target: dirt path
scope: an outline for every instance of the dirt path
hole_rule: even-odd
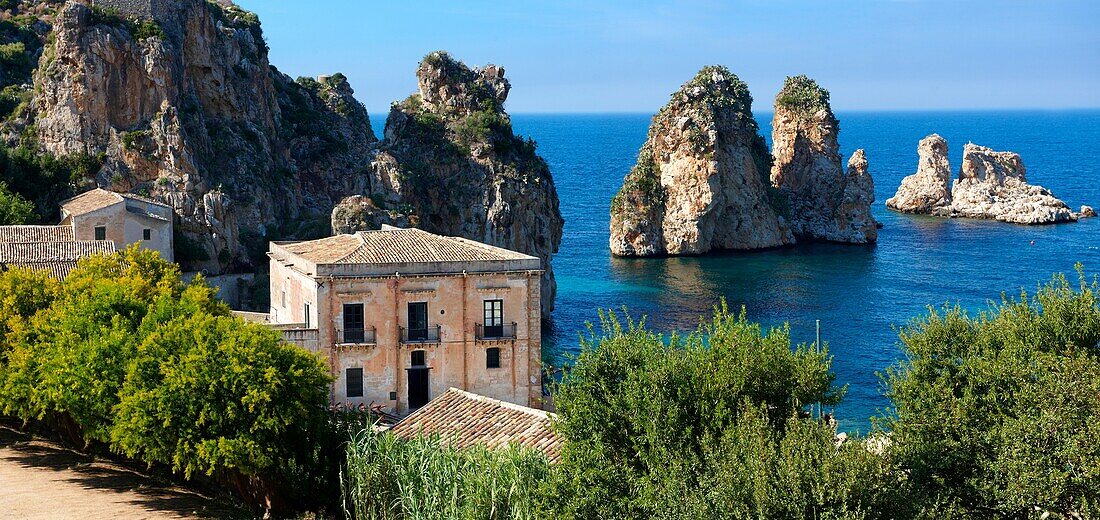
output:
[[[39,519],[95,519],[242,518],[246,515],[232,506],[107,462],[83,455],[46,441],[0,426],[0,518]]]

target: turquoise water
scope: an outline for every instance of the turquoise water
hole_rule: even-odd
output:
[[[875,246],[812,244],[766,251],[668,259],[615,259],[608,251],[609,204],[645,137],[650,115],[513,115],[515,131],[535,138],[553,173],[566,223],[560,252],[554,259],[559,291],[551,328],[545,332],[544,349],[563,355],[576,351],[578,333],[600,308],[627,308],[657,329],[691,330],[722,296],[734,307],[745,306],[750,319],[772,326],[788,322],[796,342],[813,342],[815,320],[821,320],[823,340],[828,341],[839,383],[849,385],[847,396],[836,412],[843,428],[867,430],[869,417],[887,405],[877,374],[900,357],[895,329],[930,306],[956,302],[973,309],[983,309],[990,300],[1036,286],[1055,272],[1071,272],[1076,261],[1100,273],[1100,218],[1056,226],[1028,227],[983,221],[953,220],[901,215],[886,210],[882,203],[895,192],[902,177],[916,171],[916,142],[933,131],[948,139],[952,166],[957,170],[966,141],[1021,153],[1031,181],[1046,186],[1075,209],[1083,203],[1100,208],[1100,111],[1048,112],[1003,112],[839,113],[844,161],[856,147],[865,148],[876,185],[875,215],[884,225]],[[758,114],[763,132],[770,139],[770,114]]]

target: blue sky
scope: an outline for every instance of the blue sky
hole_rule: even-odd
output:
[[[271,63],[292,76],[344,72],[371,113],[381,113],[416,89],[414,70],[422,55],[443,48],[470,65],[494,63],[504,66],[513,86],[507,106],[511,112],[654,112],[667,101],[668,96],[705,64],[724,64],[750,85],[757,110],[767,110],[786,75],[807,74],[830,90],[835,110],[894,110],[1100,107],[1100,0],[800,0],[538,1],[332,0],[307,2],[279,0],[238,0],[242,7],[259,13],[271,50]]]

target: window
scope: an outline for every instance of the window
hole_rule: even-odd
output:
[[[363,343],[365,338],[364,329],[364,309],[363,304],[343,304],[344,343]]]
[[[303,320],[304,328],[311,328],[311,305],[307,301],[304,305],[304,316]]]
[[[281,290],[281,304],[282,308],[286,309],[287,307],[287,294],[285,289]]]
[[[492,369],[493,368],[500,368],[500,349],[495,347],[486,349],[486,368]]]
[[[426,356],[424,350],[416,350],[411,352],[411,365],[415,367],[419,367],[426,366]]]
[[[98,226],[94,228],[94,240],[106,240],[106,226]]]
[[[348,368],[346,371],[346,396],[349,398],[363,396],[363,368]]]
[[[498,298],[493,300],[485,300],[483,304],[484,332],[484,337],[498,338],[503,336],[503,301]]]
[[[147,241],[151,240],[151,229],[143,229],[143,241]]]
[[[408,340],[413,341],[423,341],[428,339],[428,320],[427,316],[428,310],[426,302],[410,302],[408,305]]]

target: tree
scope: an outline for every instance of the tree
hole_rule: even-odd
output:
[[[4,182],[0,181],[0,225],[20,225],[32,222],[36,219],[34,204],[24,198],[20,195],[9,190],[8,185]]]
[[[553,514],[566,518],[797,518],[860,514],[885,510],[889,474],[881,460],[855,441],[836,448],[832,427],[803,413],[813,404],[836,404],[845,390],[835,386],[827,350],[816,351],[804,345],[792,350],[787,327],[763,332],[759,325],[747,322],[744,311],[735,316],[723,305],[716,309],[712,320],[692,335],[664,337],[628,320],[625,328],[613,313],[602,317],[602,334],[582,340],[582,352],[557,389],[558,428],[565,440],[561,463],[551,480]]]
[[[924,517],[997,518],[1037,518],[1045,511],[1057,517],[1100,515],[1100,360],[1100,309],[1097,280],[1088,283],[1082,273],[1076,290],[1061,274],[1031,296],[1023,292],[1018,299],[1002,298],[1001,303],[973,317],[958,307],[948,307],[912,321],[900,334],[906,357],[883,376],[896,411],[878,421],[892,436],[888,453],[911,478],[910,496],[918,500]]]

